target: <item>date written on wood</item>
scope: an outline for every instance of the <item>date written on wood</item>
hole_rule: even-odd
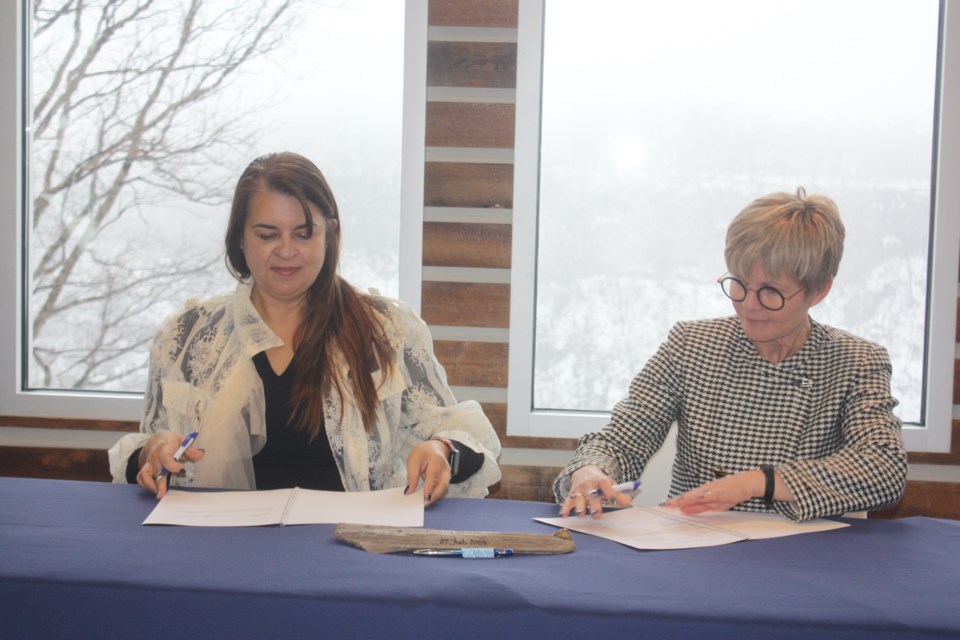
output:
[[[486,537],[471,538],[455,537],[442,537],[438,538],[438,544],[442,545],[441,548],[453,548],[455,549],[465,547],[481,547],[492,546]]]

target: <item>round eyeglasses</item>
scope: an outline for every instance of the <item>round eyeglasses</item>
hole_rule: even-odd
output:
[[[743,302],[750,291],[754,291],[761,306],[771,311],[778,311],[782,309],[787,301],[799,294],[804,289],[802,288],[790,295],[785,295],[776,288],[769,286],[763,286],[758,289],[750,289],[740,280],[731,276],[724,276],[717,280],[726,296],[736,302]]]

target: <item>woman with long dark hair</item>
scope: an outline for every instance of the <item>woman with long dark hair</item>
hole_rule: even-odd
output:
[[[165,322],[155,338],[140,433],[125,436],[109,451],[114,481],[136,482],[162,499],[169,484],[223,488],[264,489],[296,486],[324,490],[364,491],[403,486],[412,491],[422,483],[427,505],[449,493],[460,496],[483,496],[499,478],[499,440],[476,401],[456,402],[434,353],[426,324],[403,302],[360,292],[339,276],[340,218],[335,199],[321,171],[308,159],[290,152],[259,157],[248,166],[237,184],[225,238],[227,267],[239,281],[236,292],[201,302],[193,300]],[[199,428],[199,436],[178,461],[173,456],[187,434]]]

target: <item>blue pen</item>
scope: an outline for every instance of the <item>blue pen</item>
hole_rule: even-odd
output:
[[[487,559],[491,558],[512,556],[514,553],[512,549],[504,549],[467,547],[459,549],[422,549],[414,550],[413,553],[417,555],[436,556],[455,556],[470,559]]]
[[[180,446],[172,456],[177,462],[181,461],[182,457],[191,444],[196,440],[199,432],[199,426],[201,419],[200,404],[199,400],[194,407],[197,426],[182,442]],[[168,475],[170,471],[163,467],[157,476],[157,480]]]
[[[615,485],[613,488],[614,493],[631,493],[637,490],[641,484],[641,480],[635,480]],[[604,492],[599,488],[590,491],[585,494],[587,496],[604,496]]]
[[[179,463],[187,448],[194,442],[198,435],[198,430],[195,430],[188,435],[183,441],[178,449],[173,455],[174,459]],[[167,476],[170,472],[164,467],[160,471],[160,476]]]

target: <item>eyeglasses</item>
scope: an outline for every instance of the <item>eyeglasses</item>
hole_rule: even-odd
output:
[[[765,308],[772,311],[777,311],[782,309],[787,301],[799,294],[804,289],[802,288],[790,295],[785,295],[776,288],[769,286],[763,286],[758,289],[750,289],[741,281],[731,276],[724,276],[717,280],[726,296],[732,300],[738,302],[744,301],[750,291],[754,291],[760,304]]]

